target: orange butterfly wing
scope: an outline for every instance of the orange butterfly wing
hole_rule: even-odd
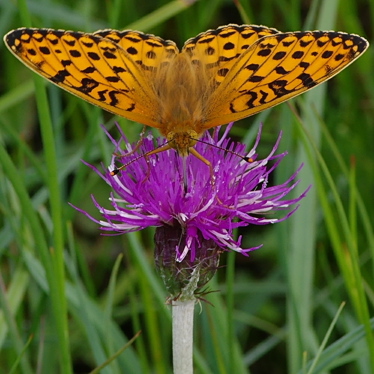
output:
[[[332,31],[327,32],[321,31],[285,33],[277,33],[265,36],[257,40],[251,45],[240,48],[241,43],[237,41],[237,36],[231,29],[235,26],[229,26],[229,31],[225,28],[219,29],[215,35],[202,34],[194,40],[195,47],[193,49],[198,51],[192,59],[197,58],[211,70],[215,87],[208,99],[205,108],[203,128],[207,129],[241,119],[252,115],[274,106],[302,93],[331,78],[358,58],[368,48],[368,42],[360,36]],[[238,32],[243,33],[248,30],[241,31],[239,26]],[[227,31],[233,34],[227,37]],[[235,50],[230,55],[227,51]],[[224,63],[229,54],[229,61]]]
[[[152,68],[157,69],[158,64],[166,63],[178,53],[178,49],[173,42],[163,40],[154,36],[132,31],[119,32],[106,30],[91,34],[69,31],[46,29],[33,29],[21,28],[8,33],[4,39],[9,49],[25,64],[36,72],[62,88],[89,102],[120,116],[154,127],[160,127],[157,114],[160,104],[155,93],[152,81]]]

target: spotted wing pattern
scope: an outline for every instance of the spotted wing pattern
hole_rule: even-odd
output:
[[[213,71],[214,78],[217,83],[221,83],[234,64],[247,49],[262,37],[280,33],[276,29],[263,26],[247,25],[240,25],[229,24],[231,25],[222,26],[216,29],[201,33],[195,37],[187,40],[181,52],[186,53],[190,56],[193,63],[203,63],[209,69]]]
[[[368,48],[368,42],[360,36],[338,32],[313,31],[309,32],[280,33],[260,38],[235,59],[235,63],[226,70],[224,64],[219,67],[217,74],[224,76],[219,85],[210,96],[206,106],[205,128],[209,128],[250,116],[287,100],[302,93],[334,76],[360,56]],[[211,63],[208,56],[204,61]]]
[[[78,96],[111,112],[129,119],[154,127],[160,127],[156,116],[160,104],[157,100],[152,83],[152,75],[159,64],[166,63],[179,52],[173,42],[139,32],[119,32],[107,30],[91,34],[61,30],[20,28],[9,33],[5,37],[5,42],[12,52],[25,64],[38,73],[57,85]]]
[[[80,97],[109,111],[129,119],[160,129],[163,134],[178,132],[185,133],[189,128],[201,135],[204,130],[252,115],[285,101],[331,78],[359,57],[368,48],[368,42],[360,36],[332,31],[320,31],[281,33],[277,30],[262,26],[228,25],[202,33],[186,42],[180,55],[174,42],[136,31],[103,30],[92,34],[60,30],[23,28],[11,31],[4,38],[9,49],[26,65],[55,84]],[[178,115],[187,111],[200,115],[180,124]],[[176,92],[179,102],[175,98],[169,92]],[[202,82],[187,84],[197,79]],[[185,61],[189,61],[190,67],[186,68]],[[202,96],[192,98],[195,94]]]
[[[167,65],[179,52],[178,48],[173,41],[166,40],[149,34],[145,34],[141,32],[128,30],[122,31],[108,29],[95,32],[93,35],[108,39],[109,39],[119,46],[146,72],[153,72],[161,66]],[[149,77],[153,77],[151,73]]]

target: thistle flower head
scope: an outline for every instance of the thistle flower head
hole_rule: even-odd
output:
[[[307,191],[295,198],[286,199],[288,195],[298,183],[296,179],[299,169],[281,184],[274,186],[268,186],[269,176],[276,168],[287,152],[275,154],[280,140],[280,136],[269,155],[261,160],[257,158],[256,148],[260,140],[261,133],[260,129],[253,149],[246,155],[243,144],[232,142],[227,136],[232,125],[229,125],[223,135],[219,136],[216,130],[213,135],[206,133],[195,149],[213,166],[214,183],[212,183],[211,169],[191,154],[184,160],[173,150],[158,153],[148,157],[140,157],[134,154],[124,156],[134,148],[122,133],[120,141],[116,141],[108,134],[116,149],[123,157],[113,157],[111,167],[103,173],[91,166],[112,189],[110,200],[112,207],[108,209],[99,204],[92,198],[102,217],[99,221],[77,208],[91,219],[99,224],[102,231],[108,233],[126,233],[143,229],[149,226],[157,227],[155,237],[156,250],[155,254],[156,264],[171,294],[175,296],[191,285],[192,278],[196,288],[201,288],[212,276],[217,268],[219,255],[222,251],[233,250],[246,255],[251,251],[260,247],[242,248],[241,237],[234,239],[232,230],[242,226],[272,224],[286,219],[298,208],[297,204],[305,195]],[[143,139],[140,151],[144,154],[154,149],[154,141],[151,135]],[[129,165],[115,176],[110,175],[110,170],[114,170],[114,163],[121,161]],[[283,217],[277,218],[272,214],[279,210],[285,210]],[[252,162],[241,160],[235,153],[248,157]],[[197,268],[200,269],[196,278],[190,277]],[[133,158],[137,158],[134,162],[129,163]],[[127,151],[121,151],[124,145]]]

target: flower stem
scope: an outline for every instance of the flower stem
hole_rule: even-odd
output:
[[[174,374],[193,374],[193,362],[192,358],[193,352],[193,319],[195,299],[191,300],[187,300],[183,301],[179,300],[172,302],[172,316],[173,324],[172,328],[173,332],[173,362]]]

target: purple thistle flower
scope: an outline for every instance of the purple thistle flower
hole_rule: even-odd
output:
[[[113,157],[111,166],[104,174],[93,166],[89,165],[114,190],[110,197],[112,208],[108,209],[100,205],[92,198],[103,218],[99,221],[78,208],[75,208],[100,225],[101,231],[119,234],[140,230],[150,226],[157,226],[155,238],[156,248],[155,258],[157,265],[171,294],[175,296],[186,286],[196,266],[206,269],[199,274],[198,289],[213,276],[218,264],[219,254],[225,250],[233,250],[246,255],[251,251],[261,247],[241,248],[241,237],[236,241],[233,237],[233,230],[238,227],[250,225],[262,225],[283,221],[293,214],[298,207],[297,203],[305,196],[309,188],[297,198],[286,199],[287,194],[300,182],[295,180],[300,168],[282,184],[275,186],[268,186],[268,177],[287,153],[275,155],[280,139],[280,135],[270,154],[262,160],[257,160],[256,148],[260,140],[261,133],[260,129],[253,149],[246,156],[252,161],[248,162],[240,159],[236,153],[244,156],[244,145],[230,141],[227,137],[231,123],[221,137],[216,130],[212,136],[207,132],[196,146],[196,150],[212,164],[214,176],[213,182],[210,168],[190,154],[183,165],[183,159],[173,150],[161,152],[146,158],[135,154],[127,155],[121,148],[125,145],[127,152],[131,152],[133,148],[119,128],[121,139],[118,143],[107,133],[116,148],[116,152],[125,157]],[[155,148],[152,136],[145,137],[140,148],[141,153],[146,154]],[[119,160],[128,165],[115,176],[109,174]],[[270,214],[278,210],[288,210],[282,218],[276,218]]]

